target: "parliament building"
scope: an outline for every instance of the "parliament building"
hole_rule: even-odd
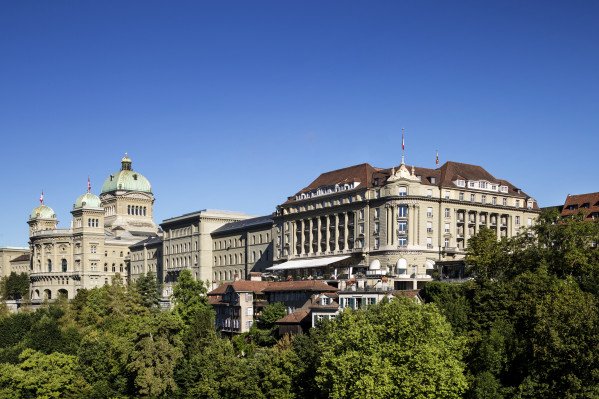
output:
[[[136,243],[158,235],[159,230],[153,219],[153,210],[154,198],[149,181],[141,174],[133,170],[131,159],[126,155],[122,158],[120,170],[108,176],[103,185],[99,196],[92,193],[89,183],[87,192],[76,198],[71,211],[72,217],[70,228],[59,228],[55,212],[40,199],[41,204],[32,211],[29,218],[30,274],[30,296],[32,300],[54,299],[60,295],[72,299],[80,288],[88,289],[111,283],[117,274],[126,282],[128,275],[129,247]]]

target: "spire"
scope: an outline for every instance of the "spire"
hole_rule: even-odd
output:
[[[438,165],[439,165],[439,153],[437,149],[436,152],[436,159],[435,164]]]
[[[39,200],[41,205],[45,204],[44,203],[44,195],[43,190],[42,190]]]
[[[90,193],[91,191],[91,183],[90,178],[88,175],[87,186],[87,193]]]

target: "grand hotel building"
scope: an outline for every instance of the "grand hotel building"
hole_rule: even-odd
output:
[[[277,207],[275,222],[274,264],[268,271],[310,278],[322,278],[330,281],[351,279],[357,276],[370,277],[398,289],[417,288],[430,279],[433,270],[464,258],[468,240],[484,226],[495,231],[498,239],[514,236],[524,227],[532,225],[539,211],[536,201],[510,182],[495,177],[479,166],[453,162],[448,162],[436,169],[408,166],[403,161],[398,167],[387,169],[362,164],[325,173]]]

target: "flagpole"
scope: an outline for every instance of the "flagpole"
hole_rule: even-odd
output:
[[[401,164],[405,164],[405,128],[402,128],[402,157]]]

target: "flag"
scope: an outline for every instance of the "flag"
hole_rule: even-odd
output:
[[[438,149],[436,152],[436,165],[440,164],[439,163],[439,158]]]
[[[43,204],[44,196],[43,190],[42,190],[39,200],[41,204]]]
[[[404,130],[402,127],[402,151],[405,150],[405,143],[404,134]]]
[[[88,175],[87,188],[88,193],[91,192],[91,185],[90,178]]]

